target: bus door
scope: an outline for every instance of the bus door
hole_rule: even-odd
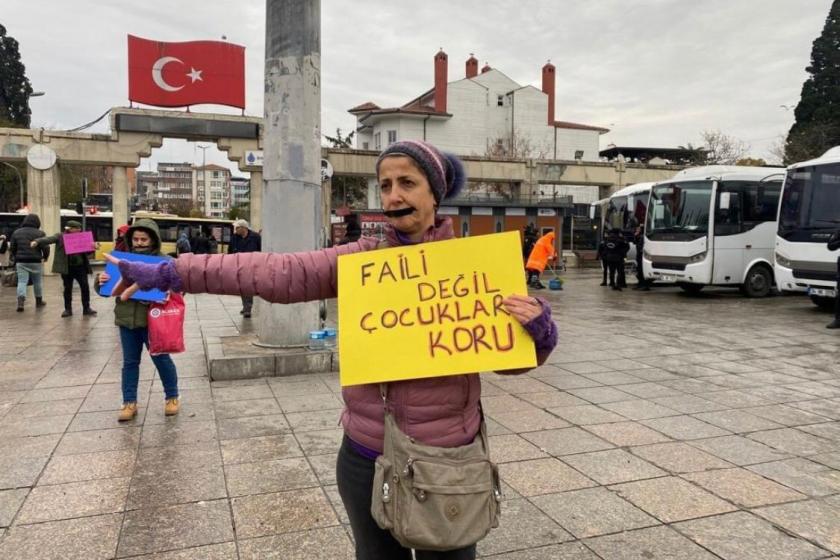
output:
[[[713,265],[712,284],[721,284],[740,283],[744,267],[744,246],[742,237],[743,205],[743,194],[736,184],[719,183],[715,199],[713,239],[709,246],[713,248]]]

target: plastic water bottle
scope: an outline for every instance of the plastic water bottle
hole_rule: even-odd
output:
[[[335,328],[325,328],[323,332],[324,332],[325,336],[325,347],[329,349],[330,348],[335,348],[337,343],[337,332]]]
[[[325,347],[325,335],[324,331],[319,330],[317,331],[310,331],[309,336],[309,341],[308,348],[311,350],[323,350]]]

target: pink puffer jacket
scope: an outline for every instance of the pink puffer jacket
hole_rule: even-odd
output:
[[[288,254],[270,253],[246,253],[207,255],[182,254],[176,261],[176,269],[186,292],[237,295],[255,295],[273,303],[292,303],[337,297],[337,259],[339,255],[377,249],[378,241],[372,238],[362,238],[357,242],[318,251]],[[463,445],[472,441],[479,430],[481,386],[478,373],[429,379],[394,382],[389,386],[388,403],[402,431],[425,444],[447,447]],[[384,425],[383,404],[377,384],[345,387],[342,392],[345,405],[341,420],[348,438],[366,447],[381,452],[383,445]],[[424,237],[424,242],[454,238],[451,221],[448,217],[440,218]],[[404,244],[390,227],[386,232],[389,247]],[[554,346],[552,341],[549,347],[538,348],[538,359],[541,364]],[[517,370],[503,373],[521,373],[527,370]],[[555,329],[549,315],[550,328]],[[552,340],[556,342],[556,330]]]

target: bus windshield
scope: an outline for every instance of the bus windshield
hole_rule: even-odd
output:
[[[655,240],[690,240],[704,236],[708,233],[709,214],[712,192],[712,181],[692,181],[694,182],[670,183],[654,186],[651,192],[650,203],[647,216],[646,237]]]
[[[791,170],[786,177],[779,213],[778,233],[781,237],[793,241],[811,241],[812,234],[821,230],[825,233],[840,230],[840,163],[826,165],[803,167]]]

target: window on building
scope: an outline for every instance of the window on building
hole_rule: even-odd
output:
[[[381,133],[378,132],[374,134],[374,149],[377,150],[381,150]]]
[[[387,134],[388,134],[388,143],[389,145],[396,142],[397,140],[397,131],[395,130],[389,130]]]
[[[214,179],[215,178],[219,178],[220,176],[220,172],[216,171],[214,171],[212,175]]]
[[[365,150],[369,150],[369,142],[363,142],[362,145],[362,149]]]
[[[502,95],[498,95],[497,98],[497,106],[501,107],[504,106],[504,96]]]

